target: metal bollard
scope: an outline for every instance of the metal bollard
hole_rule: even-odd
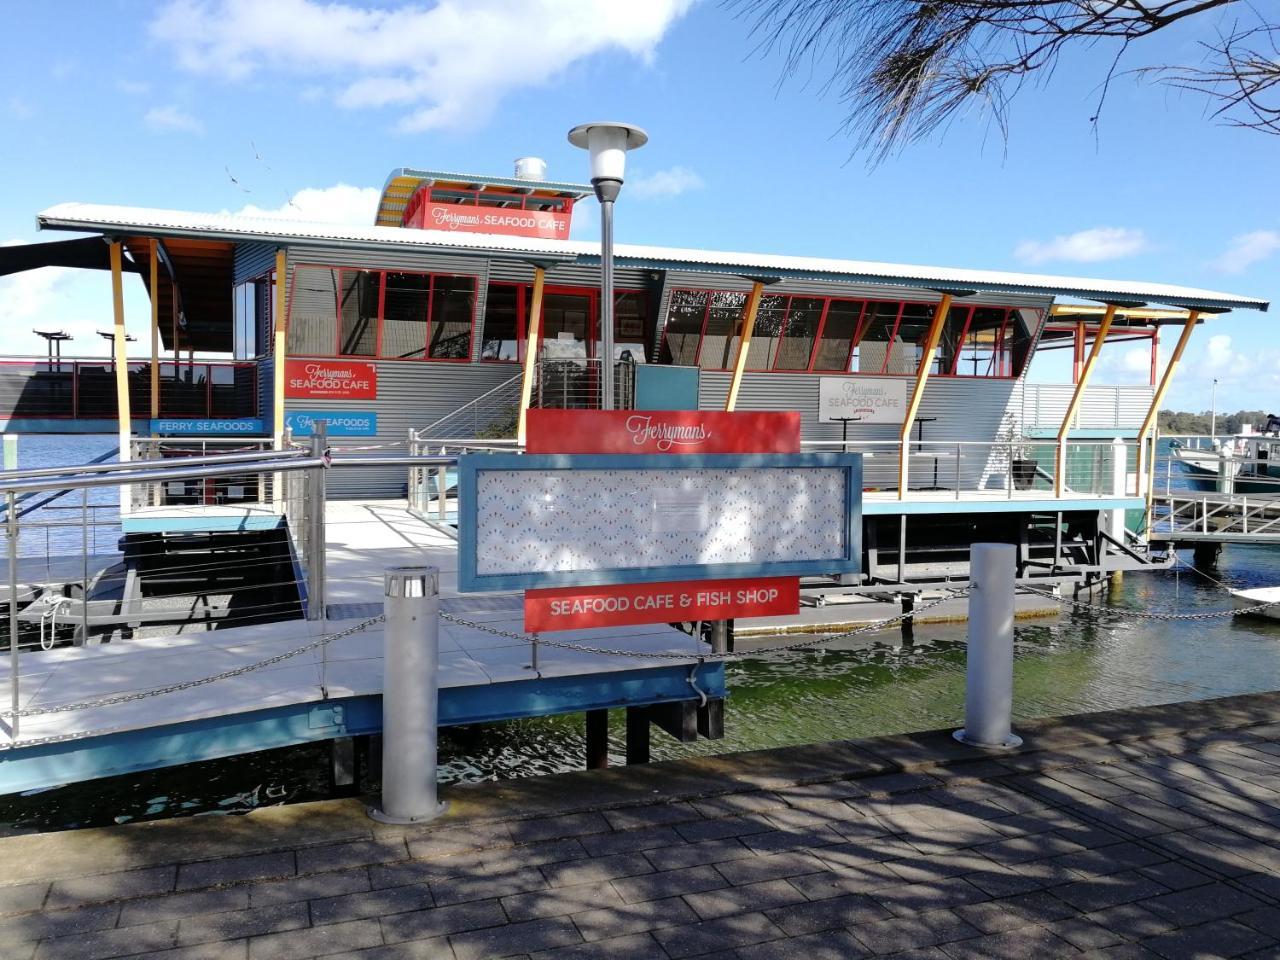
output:
[[[381,807],[369,807],[368,816],[380,822],[398,824],[418,823],[438,817],[446,808],[437,798],[439,575],[436,567],[392,567],[385,572],[384,678],[383,685],[383,763]]]
[[[990,748],[1011,748],[1022,744],[1022,739],[1011,732],[1016,547],[1006,544],[975,544],[971,546],[967,662],[965,727],[954,734],[955,739],[969,745]]]

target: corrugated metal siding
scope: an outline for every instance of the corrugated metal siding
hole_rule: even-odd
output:
[[[553,286],[566,286],[599,288],[601,283],[601,271],[598,265],[556,265],[547,270],[546,283]],[[508,261],[492,261],[489,266],[489,278],[493,281],[532,283],[534,267],[530,262]],[[648,278],[648,271],[630,269],[616,269],[614,277],[615,289],[645,289]]]
[[[404,442],[410,428],[419,429],[512,377],[512,366],[504,364],[476,364],[397,361],[374,361],[378,369],[377,400],[286,400],[286,409],[290,411],[321,410],[373,411],[377,413],[378,433],[377,438],[335,438],[334,443],[340,446],[356,446],[381,442]],[[403,467],[382,469],[343,469],[329,473],[328,488],[330,497],[403,497],[407,473]]]
[[[1016,425],[1011,411],[1020,408],[1022,384],[1014,380],[994,380],[933,378],[927,383],[918,416],[936,419],[923,425],[924,441],[990,441],[1013,435]],[[802,440],[841,440],[842,424],[818,422],[819,375],[814,374],[746,373],[743,378],[736,409],[742,410],[800,411]],[[897,478],[896,451],[888,449],[864,461],[864,479],[867,486],[894,486]],[[700,406],[704,409],[723,409],[731,373],[705,370],[701,375]],[[896,441],[901,427],[891,424],[849,424],[849,440]],[[988,470],[985,452],[966,451],[961,459],[962,478],[971,485]],[[940,481],[955,479],[954,455],[941,468]],[[913,379],[903,378],[909,393]],[[922,468],[913,464],[914,472]]]
[[[257,367],[257,390],[259,417],[263,420],[268,433],[274,433],[274,385],[273,378],[274,363],[273,358],[268,356],[259,360]]]
[[[275,266],[276,245],[269,243],[239,243],[235,246],[233,258],[233,284],[238,284],[269,273]]]

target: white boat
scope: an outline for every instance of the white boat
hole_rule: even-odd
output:
[[[1231,595],[1238,609],[1236,613],[1243,613],[1248,615],[1259,616],[1280,620],[1280,586],[1240,590],[1230,590]],[[1260,610],[1251,610],[1262,604],[1277,604]]]
[[[1209,447],[1197,447],[1176,439],[1171,442],[1171,457],[1181,466],[1183,474],[1193,489],[1224,493],[1280,493],[1280,439],[1273,435],[1252,432],[1213,439]]]

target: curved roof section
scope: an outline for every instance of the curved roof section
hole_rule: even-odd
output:
[[[422,184],[442,184],[476,190],[495,189],[503,191],[569,197],[575,200],[594,194],[590,185],[553,181],[542,181],[406,168],[392,170],[382,190],[375,225],[400,227],[407,202]]]
[[[837,259],[621,244],[614,247],[618,265],[648,269],[669,269],[775,279],[812,279],[936,290],[969,290],[1072,297],[1105,302],[1145,302],[1198,310],[1268,309],[1270,302],[1256,297],[1161,283],[1126,281]],[[381,226],[364,227],[281,219],[65,202],[36,215],[39,228],[126,235],[305,244],[338,248],[383,249],[417,248],[454,254],[553,263],[599,264],[600,257],[597,243]]]

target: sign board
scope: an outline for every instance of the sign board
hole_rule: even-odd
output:
[[[289,359],[286,362],[285,397],[299,399],[313,398],[334,399],[375,399],[377,394],[377,368],[375,363],[340,359],[327,360]]]
[[[901,378],[874,378],[850,376],[846,377],[821,377],[819,383],[819,422],[837,422],[845,417],[860,423],[901,425],[906,414],[908,380]]]
[[[635,381],[634,410],[697,410],[699,406],[700,368],[688,366],[673,366],[662,364],[636,366]]]
[[[856,453],[723,455],[564,455],[468,454],[459,458],[459,590],[468,592],[562,586],[759,577],[850,574],[859,572],[861,545],[861,457]]]
[[[310,436],[314,431],[315,421],[325,421],[327,436],[347,436],[370,437],[377,435],[377,413],[370,411],[316,410],[307,411],[291,411],[286,413],[285,426],[290,429],[295,437]]]
[[[800,449],[800,416],[798,412],[734,412],[689,410],[639,411],[634,410],[604,411],[548,409],[529,409],[527,416],[527,451],[531,453],[610,454],[716,454],[739,453],[795,453]]]
[[[536,632],[681,621],[710,620],[793,614],[799,610],[799,580],[795,576],[744,580],[712,580],[689,582],[625,584],[591,587],[568,587],[526,591],[524,621],[525,631]]]
[[[227,419],[156,419],[150,421],[149,431],[154,434],[193,436],[217,436],[262,435],[265,431],[264,421],[259,418],[229,418]]]
[[[406,226],[420,229],[472,232],[568,240],[571,214],[567,212],[527,210],[426,201],[414,212]]]

